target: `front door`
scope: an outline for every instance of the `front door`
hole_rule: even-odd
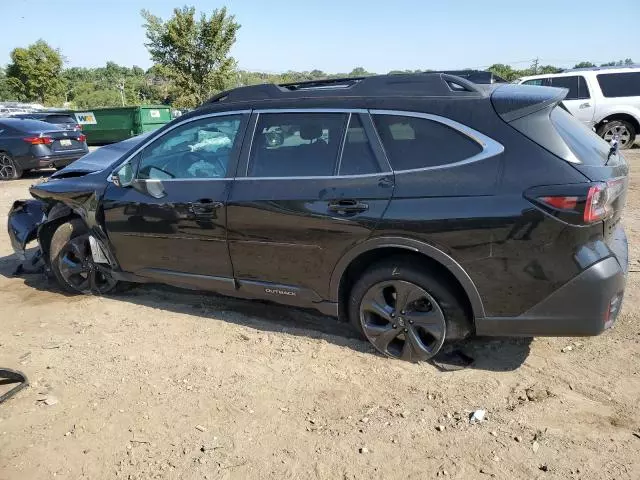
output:
[[[239,152],[248,119],[248,113],[199,116],[175,127],[153,141],[135,155],[132,162],[137,173],[132,185],[125,188],[112,184],[108,186],[103,200],[106,230],[120,266],[124,271],[170,283],[190,285],[202,288],[216,288],[215,282],[232,283],[233,275],[226,240],[226,204]]]
[[[250,153],[244,155],[228,203],[228,224],[229,246],[235,274],[242,290],[268,296],[271,292],[274,300],[301,303],[328,298],[329,279],[336,263],[350,248],[369,237],[387,206],[393,191],[393,176],[378,143],[370,142],[372,126],[366,112],[270,111],[256,114],[252,120],[256,125]]]

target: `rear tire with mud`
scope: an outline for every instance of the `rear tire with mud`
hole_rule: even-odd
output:
[[[62,289],[69,293],[98,294],[106,294],[114,290],[119,283],[92,261],[88,230],[83,222],[79,219],[74,219],[60,225],[53,234],[49,250],[49,258],[52,272]]]

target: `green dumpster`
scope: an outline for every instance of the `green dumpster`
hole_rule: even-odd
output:
[[[121,141],[136,135],[154,130],[164,125],[172,120],[170,106],[141,106],[106,108],[99,108],[81,111],[69,111],[68,113],[73,114],[87,137],[87,144],[92,145],[103,145]]]

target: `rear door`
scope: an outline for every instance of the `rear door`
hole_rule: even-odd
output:
[[[228,228],[229,248],[236,278],[244,291],[277,296],[277,301],[306,302],[328,298],[329,278],[334,267],[343,254],[355,245],[369,237],[385,210],[393,193],[393,175],[377,142],[372,142],[373,129],[366,111],[268,110],[255,113],[252,120],[253,138],[245,152],[228,203]]]
[[[135,154],[131,162],[138,167],[133,186],[125,188],[112,184],[107,187],[103,203],[106,230],[121,268],[125,271],[164,282],[215,290],[233,286],[233,275],[226,240],[226,202],[248,118],[248,112],[220,113],[187,119],[169,129]]]

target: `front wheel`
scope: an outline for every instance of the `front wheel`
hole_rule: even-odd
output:
[[[622,120],[614,120],[605,123],[597,129],[597,134],[610,144],[616,136],[619,138],[619,149],[628,149],[632,147],[635,141],[636,133],[634,126],[630,123]]]
[[[69,222],[61,224],[54,233],[51,241],[49,254],[51,269],[61,287],[69,293],[85,293],[105,294],[114,290],[118,282],[97,264],[93,262],[89,240],[89,234],[86,227],[80,219],[74,219]]]
[[[349,314],[351,322],[374,347],[379,352],[390,357],[415,362],[428,360],[438,353],[447,337],[459,338],[470,331],[469,322],[463,303],[445,278],[441,278],[426,269],[416,267],[415,263],[404,258],[392,259],[373,266],[355,283],[349,301]]]

